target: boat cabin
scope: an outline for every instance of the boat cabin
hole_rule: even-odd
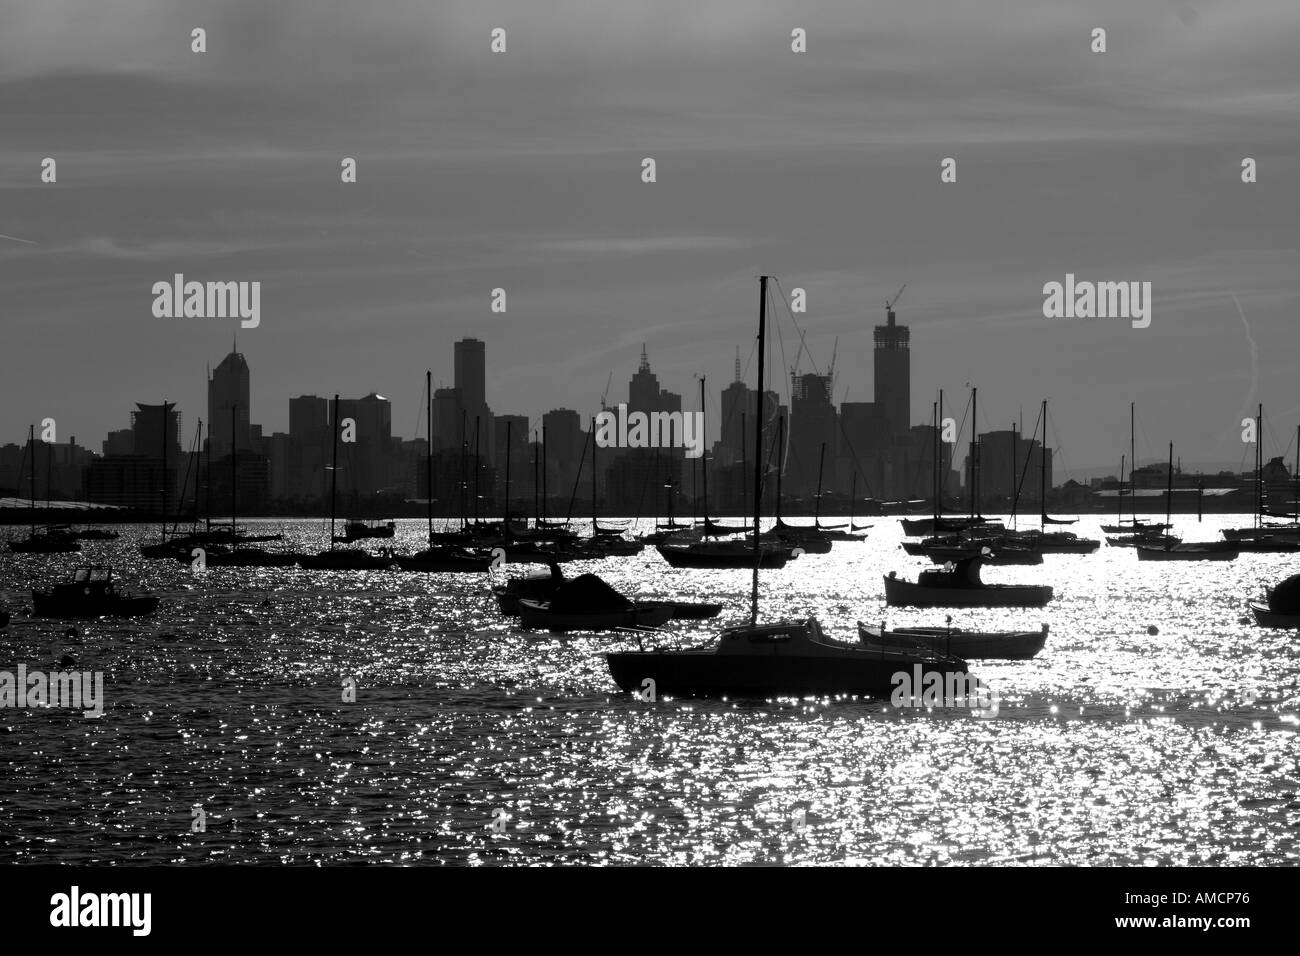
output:
[[[809,643],[825,643],[819,622],[813,617],[803,621],[788,621],[756,626],[743,625],[727,628],[722,632],[716,650],[717,654],[764,654],[779,653],[783,650],[788,651]]]

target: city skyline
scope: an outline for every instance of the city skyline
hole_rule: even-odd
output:
[[[5,274],[6,392],[0,435],[18,441],[28,422],[54,416],[62,434],[106,434],[135,401],[172,400],[195,414],[203,406],[193,373],[227,352],[232,333],[260,372],[251,403],[271,431],[286,427],[282,395],[380,392],[413,414],[426,366],[451,371],[436,344],[475,335],[493,349],[493,403],[519,412],[536,396],[551,406],[592,409],[611,370],[622,379],[647,341],[665,387],[689,397],[694,374],[726,383],[735,346],[751,339],[754,275],[766,272],[807,293],[808,348],[824,367],[839,337],[839,402],[870,395],[870,330],[899,286],[912,334],[934,344],[913,369],[911,422],[925,421],[933,388],[980,384],[989,422],[1010,422],[1048,398],[1077,468],[1117,464],[1130,401],[1136,401],[1153,450],[1172,439],[1188,461],[1245,462],[1239,423],[1260,400],[1281,424],[1300,416],[1291,373],[1299,292],[1295,282],[1300,81],[1291,65],[1300,9],[1262,0],[1241,8],[1179,0],[1137,7],[1113,1],[1044,11],[1022,0],[934,19],[906,2],[882,2],[868,18],[846,3],[718,5],[714,16],[621,14],[580,2],[563,29],[533,5],[506,1],[493,9],[512,37],[507,54],[489,52],[489,23],[471,4],[339,6],[326,24],[311,4],[244,5],[185,0],[131,24],[93,3],[60,3],[81,42],[20,11],[0,35],[0,183],[6,202],[0,264]],[[1152,324],[1043,317],[1043,287],[1071,275],[1093,281],[1150,281]],[[260,324],[244,330],[238,319],[155,318],[152,286],[179,273],[198,281],[260,281]],[[192,53],[188,35],[197,22],[209,31],[206,53]],[[1088,38],[1102,20],[1111,47],[1095,54]],[[807,28],[807,53],[790,52],[793,26]],[[356,183],[339,181],[344,157],[357,159]],[[1242,157],[1258,161],[1258,181],[1242,182]],[[45,157],[58,160],[57,182],[40,181]],[[645,156],[658,162],[655,183],[640,180]],[[319,66],[347,60],[346,81]],[[940,179],[944,159],[956,160],[956,181]],[[300,42],[256,44],[255,36],[300,37]],[[398,413],[397,430],[411,434],[415,415]],[[506,312],[492,311],[496,288],[508,293]]]

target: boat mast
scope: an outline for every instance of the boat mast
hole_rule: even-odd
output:
[[[598,529],[597,506],[597,466],[595,432],[596,425],[594,415],[591,422],[592,449],[592,506],[591,511],[593,527],[592,533],[593,541],[596,538]]]
[[[815,500],[815,527],[820,527],[820,501],[822,494],[822,488],[826,442],[821,443],[819,458],[819,473],[817,489],[817,494]]]
[[[333,426],[333,441],[331,479],[330,549],[334,551],[335,545],[336,499],[338,458],[339,422],[339,397],[337,392],[334,398],[334,406],[332,422]]]
[[[212,444],[211,427],[210,425],[206,448],[205,489],[205,531],[207,535],[211,535],[212,522],[211,485]]]
[[[161,497],[162,505],[160,513],[161,517],[160,540],[165,543],[166,539],[166,516],[167,498],[166,479],[167,457],[167,414],[168,404],[165,400],[162,406],[162,457]]]
[[[784,416],[780,416],[778,423],[778,439],[776,481],[775,516],[777,528],[783,524],[781,508],[782,500],[782,477],[784,458],[784,444],[785,438],[784,429],[785,421]]]
[[[482,469],[480,439],[481,441],[481,416],[476,415],[476,427],[474,457],[475,470],[474,481],[474,523],[476,531],[480,524],[479,506],[480,494],[480,476]]]
[[[742,410],[741,416],[742,466],[742,481],[740,482],[742,489],[742,515],[747,514],[748,510],[748,490],[746,484],[743,480],[743,476],[747,468],[747,439],[746,430],[747,426],[746,413]],[[1298,436],[1300,436],[1300,429],[1298,429]]]
[[[232,504],[231,536],[233,544],[236,537],[237,487],[237,443],[236,439],[237,431],[237,403],[232,403],[231,414],[232,425],[231,476],[232,486],[231,490]],[[333,531],[333,527],[331,527],[331,538]]]
[[[1013,421],[1010,431],[1011,435],[1011,464],[1009,497],[1011,505],[1011,518],[1013,529],[1016,525],[1016,514],[1018,506],[1018,491],[1016,478],[1017,468],[1017,459],[1016,452],[1017,438],[1016,425]]]
[[[1042,444],[1040,448],[1040,500],[1041,510],[1040,531],[1045,532],[1047,517],[1046,492],[1047,488],[1046,446],[1047,434],[1047,403],[1045,399],[1042,403],[1041,414],[1043,422],[1043,429]]]
[[[462,532],[468,528],[468,509],[466,499],[468,492],[467,456],[468,452],[467,429],[467,411],[462,410],[461,472],[460,503]]]
[[[1256,429],[1256,479],[1255,483],[1256,503],[1254,521],[1255,527],[1262,528],[1263,524],[1262,518],[1263,500],[1262,465],[1263,460],[1262,443],[1262,403],[1259,403],[1257,410]]]
[[[1125,462],[1125,458],[1122,453],[1121,460],[1121,466],[1119,476],[1117,515],[1117,522],[1122,524],[1122,500],[1124,484]]]
[[[704,426],[705,418],[705,376],[700,376],[700,403],[702,431],[701,442],[703,449],[701,457],[702,491],[702,501],[701,506],[703,514],[704,528],[704,533],[707,538],[710,530],[707,476],[707,466],[708,454],[707,443],[704,436],[708,432]]]
[[[426,491],[427,533],[430,547],[433,543],[433,498],[432,435],[432,415],[431,370],[426,370]]]
[[[851,488],[849,518],[850,516],[849,529],[850,534],[854,529],[854,511],[856,495],[856,478],[857,472],[855,467],[852,473],[851,482]]]
[[[751,591],[751,627],[757,626],[758,605],[759,569],[761,559],[760,540],[760,524],[761,512],[760,503],[762,483],[762,412],[764,397],[764,354],[767,287],[768,276],[760,276],[760,303],[757,348],[758,369],[757,374],[754,490],[754,560]],[[780,472],[780,462],[778,462],[778,483]]]
[[[969,482],[970,516],[973,520],[976,516],[977,504],[976,498],[977,444],[977,388],[972,387],[972,429],[970,445]]]
[[[939,418],[938,403],[932,403],[933,458],[932,466],[933,534],[938,534],[940,521],[939,472]]]
[[[539,463],[537,434],[535,433],[532,445],[533,457],[534,513],[534,528],[540,527],[539,470]]]
[[[35,463],[34,425],[29,425],[29,442],[28,447],[30,451],[30,456],[32,460],[30,478],[30,510],[32,526],[31,531],[33,537],[35,536],[36,528],[36,488]]]
[[[1173,470],[1173,443],[1169,442],[1169,451],[1166,502],[1166,524],[1171,526],[1172,502]],[[1171,550],[1171,541],[1168,527],[1165,532],[1166,544],[1166,550]]]
[[[512,425],[512,421],[507,419],[506,465],[504,497],[503,533],[508,535],[509,531],[510,485]]]
[[[1131,502],[1132,522],[1135,531],[1138,522],[1136,510],[1136,487],[1133,475],[1137,469],[1135,450],[1135,402],[1130,402],[1130,446],[1129,461],[1131,492]]]
[[[543,521],[546,521],[547,491],[547,472],[548,468],[547,457],[547,440],[546,427],[543,423],[542,430],[542,490],[541,513]]]

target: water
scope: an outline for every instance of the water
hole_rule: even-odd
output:
[[[1280,864],[1298,862],[1300,669],[1294,632],[1262,630],[1246,619],[1245,600],[1300,568],[1290,555],[1248,554],[1231,563],[1139,563],[1132,550],[1104,548],[1091,556],[1047,556],[1044,566],[985,569],[985,580],[1053,583],[1059,596],[1044,610],[954,609],[954,627],[1052,628],[1046,649],[1032,662],[974,662],[973,669],[999,696],[996,718],[953,709],[899,711],[880,701],[637,701],[613,685],[601,654],[636,642],[618,634],[566,636],[516,630],[488,597],[486,576],[217,569],[198,575],[174,562],[143,561],[135,547],[157,529],[127,527],[117,542],[85,542],[83,555],[0,557],[0,603],[15,613],[0,639],[0,670],[55,670],[64,652],[76,659],[64,668],[105,673],[104,715],[49,708],[0,709],[0,862],[139,863],[212,862],[499,864],[521,863],[938,864]],[[897,519],[877,518],[867,543],[844,543],[763,574],[763,617],[818,615],[829,634],[852,638],[856,621],[942,625],[946,611],[885,609],[881,576],[892,569],[909,578],[928,563],[901,552]],[[692,647],[748,613],[748,572],[673,570],[653,550],[591,567],[631,594],[727,602],[720,622],[679,622],[652,643]],[[30,587],[49,585],[86,559],[113,564],[125,585],[158,593],[163,607],[143,622],[79,622],[80,636],[65,638],[66,622],[29,620]],[[320,521],[252,522],[286,532],[289,547],[319,550],[327,534]],[[1198,541],[1248,517],[1177,518],[1175,532]],[[395,546],[417,550],[424,522],[403,521]],[[1071,530],[1097,538],[1100,520],[1085,519]],[[343,702],[346,680],[356,683],[356,703]]]

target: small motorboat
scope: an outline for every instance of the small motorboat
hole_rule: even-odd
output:
[[[140,616],[152,613],[159,606],[159,598],[147,595],[134,596],[129,593],[120,593],[116,590],[111,568],[103,566],[84,566],[76,569],[70,581],[55,585],[51,591],[32,591],[34,614],[39,617],[84,618],[106,616]]]
[[[622,690],[640,693],[651,687],[657,695],[688,696],[795,697],[845,694],[886,697],[900,685],[899,675],[910,681],[914,673],[965,678],[968,667],[964,660],[911,650],[870,649],[825,638],[817,619],[742,625],[723,629],[715,646],[682,650],[640,650],[606,654],[612,678]]]
[[[746,541],[703,541],[693,544],[678,544],[664,543],[656,546],[657,550],[670,566],[677,568],[753,568],[755,561],[754,545]],[[793,555],[793,548],[787,544],[774,545],[759,545],[759,567],[766,569],[783,568]]]
[[[882,625],[874,627],[858,622],[859,642],[871,649],[915,650],[920,649],[967,659],[1029,659],[1041,652],[1048,636],[1049,625],[1044,623],[1039,631],[982,632],[948,628],[900,628],[889,630]]]
[[[403,571],[434,573],[485,573],[492,567],[493,557],[490,551],[474,550],[451,546],[433,546],[409,556],[397,556],[396,567]]]
[[[1053,587],[1042,585],[987,584],[982,581],[979,573],[983,560],[982,555],[959,560],[942,568],[921,571],[916,582],[899,579],[894,571],[884,578],[887,605],[894,606],[938,607],[951,606],[1001,606],[1044,607],[1053,597]]]
[[[1284,579],[1281,583],[1266,591],[1265,601],[1251,600],[1248,604],[1259,626],[1274,628],[1289,628],[1300,627],[1300,573]]]
[[[586,630],[598,631],[625,628],[651,628],[660,626],[673,617],[674,607],[668,603],[633,601],[621,594],[596,575],[586,574],[560,584],[548,600],[521,598],[518,602],[522,627],[555,631]]]

